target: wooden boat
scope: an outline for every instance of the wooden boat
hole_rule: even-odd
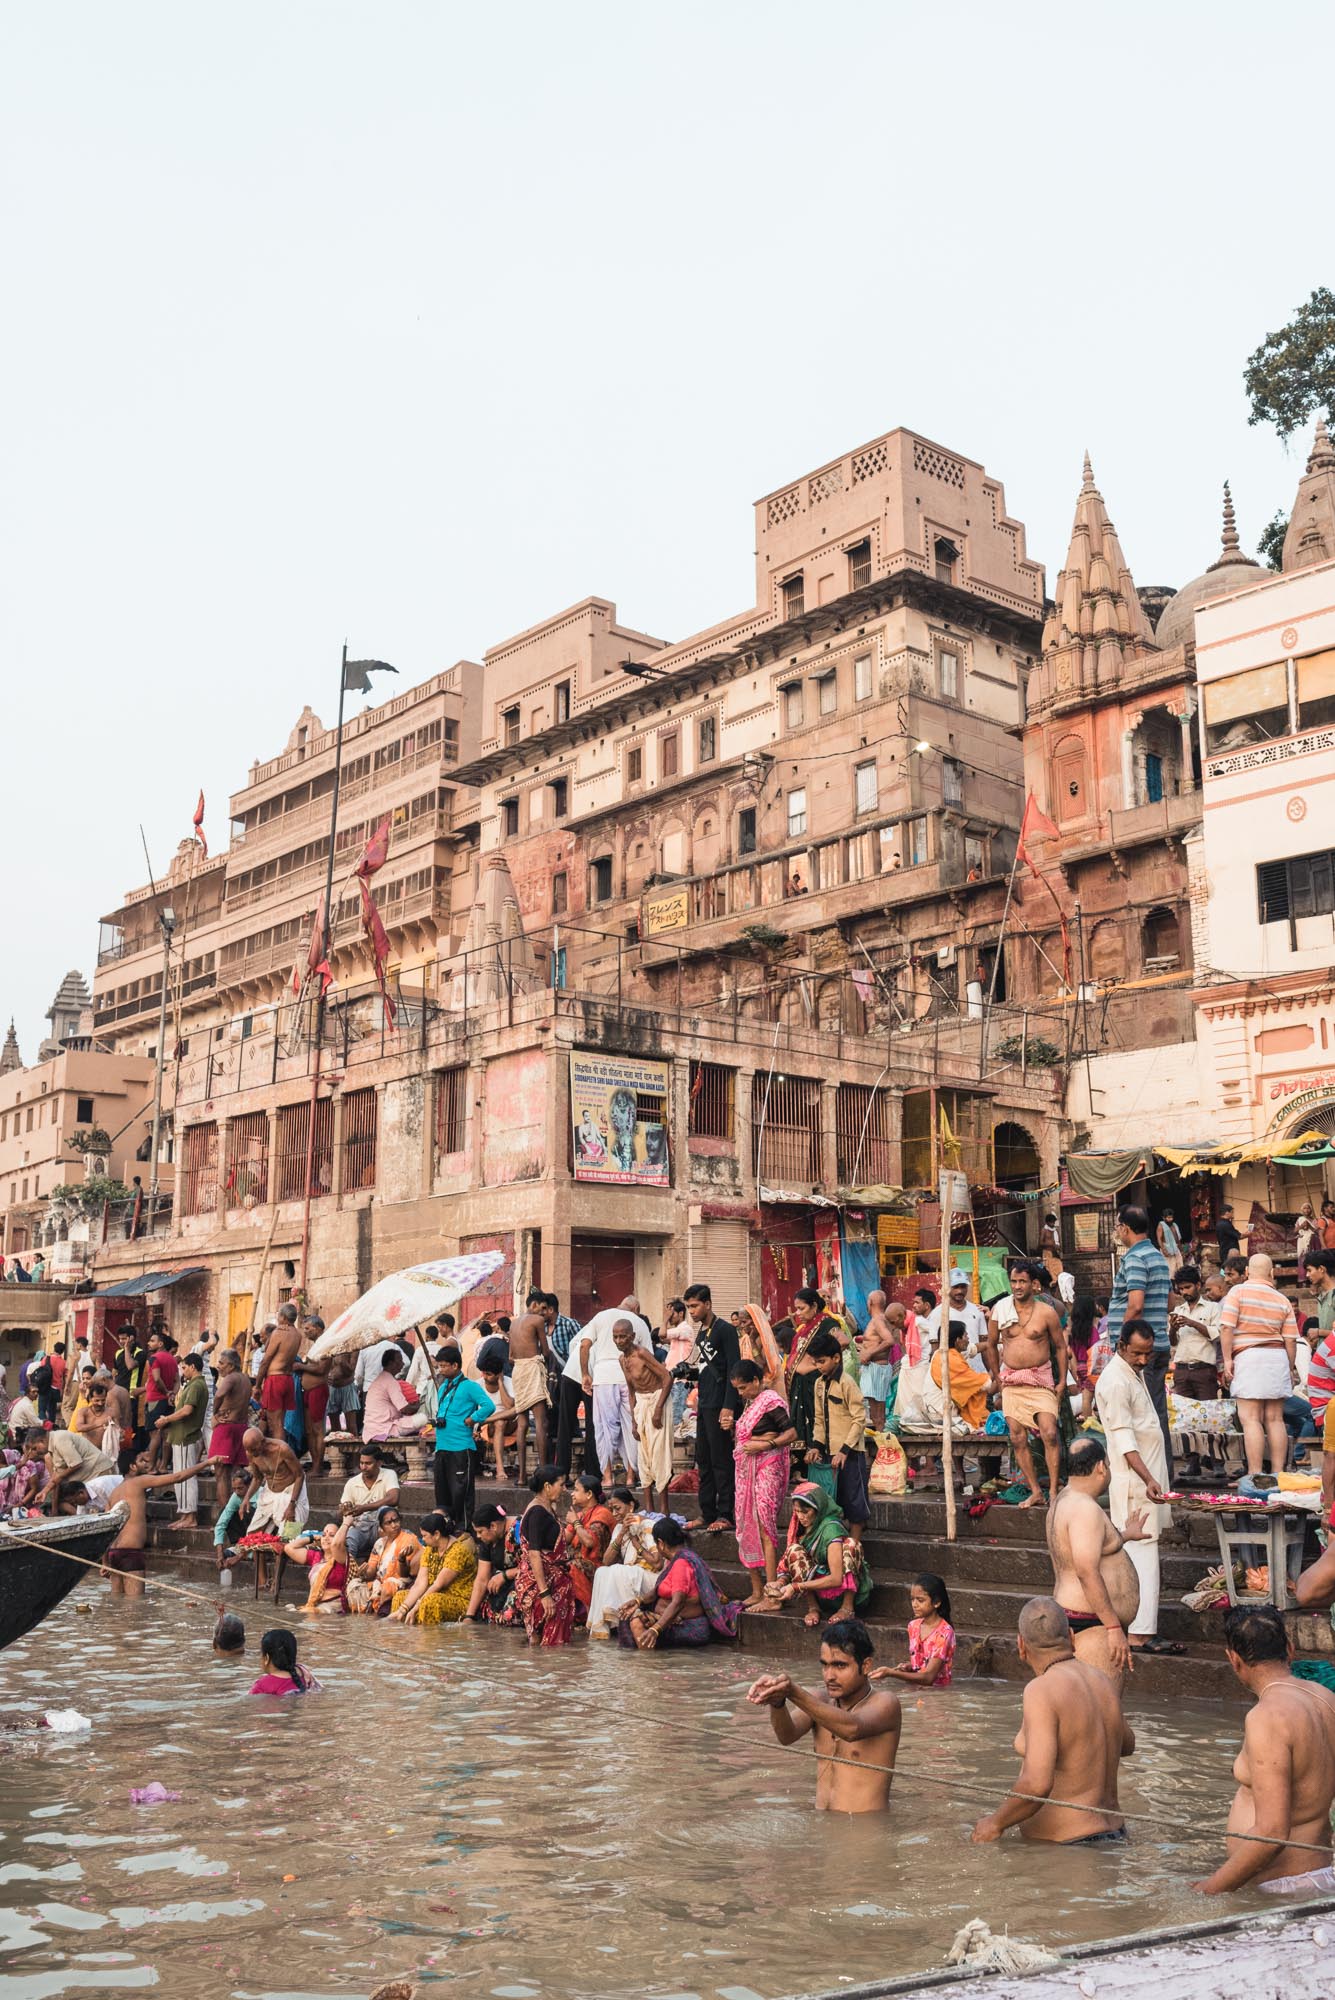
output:
[[[129,1513],[123,1506],[106,1513],[0,1523],[0,1650],[27,1635],[82,1582],[97,1574],[84,1563],[98,1563],[127,1522]],[[77,1562],[67,1559],[72,1555],[83,1559]]]

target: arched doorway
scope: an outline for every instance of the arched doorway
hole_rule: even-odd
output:
[[[1028,1131],[1015,1121],[1001,1120],[992,1129],[993,1177],[996,1188],[1016,1194],[1035,1191],[1041,1186],[1041,1163],[1036,1143]],[[996,1217],[999,1233],[1020,1255],[1028,1252],[1031,1214],[1036,1204],[1017,1201],[1013,1206],[1003,1207]],[[1033,1222],[1037,1227],[1038,1217],[1034,1213]]]

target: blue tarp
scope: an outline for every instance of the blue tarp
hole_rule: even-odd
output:
[[[166,1289],[183,1280],[204,1274],[205,1267],[187,1267],[176,1270],[148,1272],[136,1278],[124,1280],[89,1295],[96,1299],[102,1299],[138,1296]]]
[[[841,1253],[842,1288],[845,1303],[858,1325],[865,1325],[869,1315],[868,1294],[881,1285],[876,1246],[869,1241],[850,1241],[846,1234],[842,1236]]]

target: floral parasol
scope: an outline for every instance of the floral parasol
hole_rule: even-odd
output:
[[[386,1339],[396,1337],[446,1311],[473,1290],[504,1262],[503,1252],[487,1251],[415,1265],[384,1278],[338,1316],[311,1347],[309,1357],[317,1360],[336,1355],[354,1353]]]

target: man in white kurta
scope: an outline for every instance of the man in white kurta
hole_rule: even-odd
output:
[[[1153,1329],[1143,1320],[1127,1321],[1115,1355],[1099,1375],[1095,1389],[1096,1409],[1105,1434],[1111,1471],[1110,1516],[1114,1526],[1125,1532],[1129,1517],[1142,1513],[1145,1518],[1139,1539],[1128,1539],[1124,1547],[1136,1570],[1140,1588],[1139,1610],[1129,1629],[1133,1650],[1156,1639],[1160,1584],[1159,1537],[1171,1523],[1171,1509],[1162,1501],[1169,1477],[1160,1422],[1142,1375],[1155,1350]]]

